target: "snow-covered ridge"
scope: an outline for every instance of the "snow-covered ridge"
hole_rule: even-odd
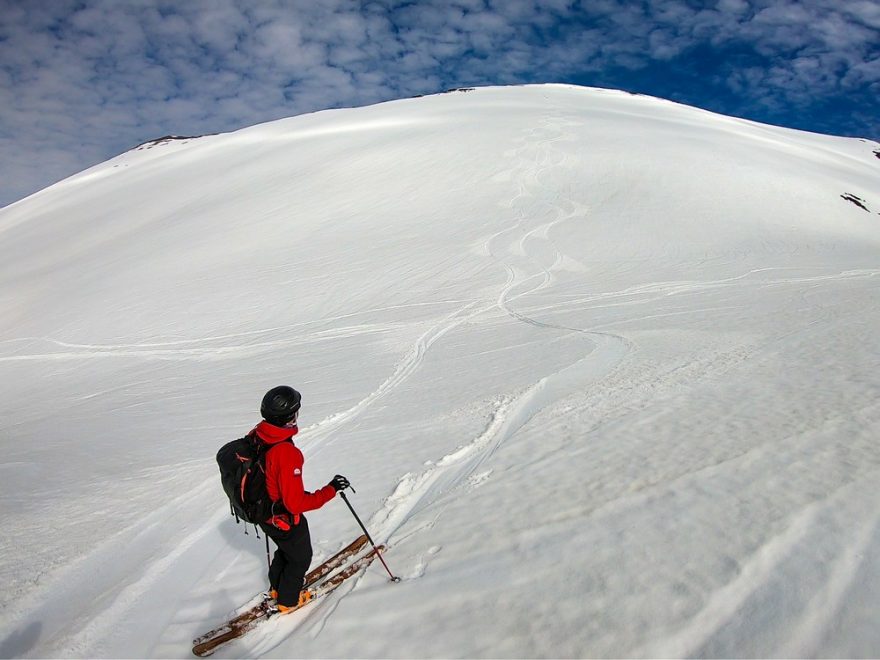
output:
[[[359,490],[352,498],[404,582],[390,586],[377,569],[291,620],[278,621],[221,653],[228,656],[347,657],[877,655],[880,641],[871,622],[878,596],[880,375],[880,187],[880,144],[766,126],[648,97],[561,85],[473,90],[295,117],[237,131],[129,151],[0,211],[0,468],[6,532],[0,564],[0,656],[184,656],[191,641],[264,586],[263,546],[229,520],[212,459],[220,444],[252,428],[263,391],[283,382],[304,392],[301,435],[307,486],[318,488],[339,471]],[[317,560],[340,548],[358,532],[346,508],[335,502],[309,516]]]

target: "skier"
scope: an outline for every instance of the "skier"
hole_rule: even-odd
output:
[[[298,433],[297,420],[301,404],[301,394],[289,386],[278,386],[268,391],[262,400],[261,413],[263,419],[252,432],[264,443],[271,446],[265,455],[266,490],[273,503],[273,517],[259,525],[278,547],[269,568],[270,596],[276,600],[279,613],[286,613],[309,601],[313,595],[307,590],[303,590],[304,577],[312,560],[312,548],[308,524],[304,512],[318,509],[335,497],[336,493],[349,487],[349,482],[344,476],[336,475],[329,484],[313,493],[305,491],[302,476],[304,456],[291,439]]]

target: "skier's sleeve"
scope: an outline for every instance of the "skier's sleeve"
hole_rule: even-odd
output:
[[[302,473],[304,459],[301,451],[294,446],[290,446],[288,460],[283,461],[278,480],[282,500],[285,507],[290,513],[297,514],[302,513],[320,508],[335,496],[336,492],[332,486],[328,485],[312,493],[305,491],[303,482]]]

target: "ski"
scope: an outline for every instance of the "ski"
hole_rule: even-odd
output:
[[[254,605],[247,606],[238,614],[220,626],[194,639],[193,643],[194,653],[196,647],[238,628],[248,625],[266,615],[271,599],[269,593],[265,592],[253,598],[249,602],[259,599]],[[352,556],[362,549],[367,542],[367,535],[362,535],[351,543],[308,573],[304,581],[304,588],[308,588],[314,585],[322,578],[345,563]]]
[[[361,550],[367,543],[368,539],[365,533],[359,537],[349,545],[308,573],[305,578],[304,587],[308,587],[314,584],[323,577],[343,564],[350,557]]]
[[[277,613],[273,608],[271,599],[266,598],[256,605],[213,631],[194,640],[192,651],[195,656],[204,657],[211,655],[217,648],[243,636],[263,621]],[[313,601],[326,596],[337,588],[347,579],[353,576],[370,565],[384,546],[379,546],[353,561],[338,572],[312,586],[313,598],[302,606],[307,605]]]

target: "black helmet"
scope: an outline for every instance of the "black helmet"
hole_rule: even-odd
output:
[[[290,386],[278,386],[268,391],[262,400],[261,409],[261,416],[272,425],[283,426],[292,420],[296,415],[301,405],[301,394]]]

